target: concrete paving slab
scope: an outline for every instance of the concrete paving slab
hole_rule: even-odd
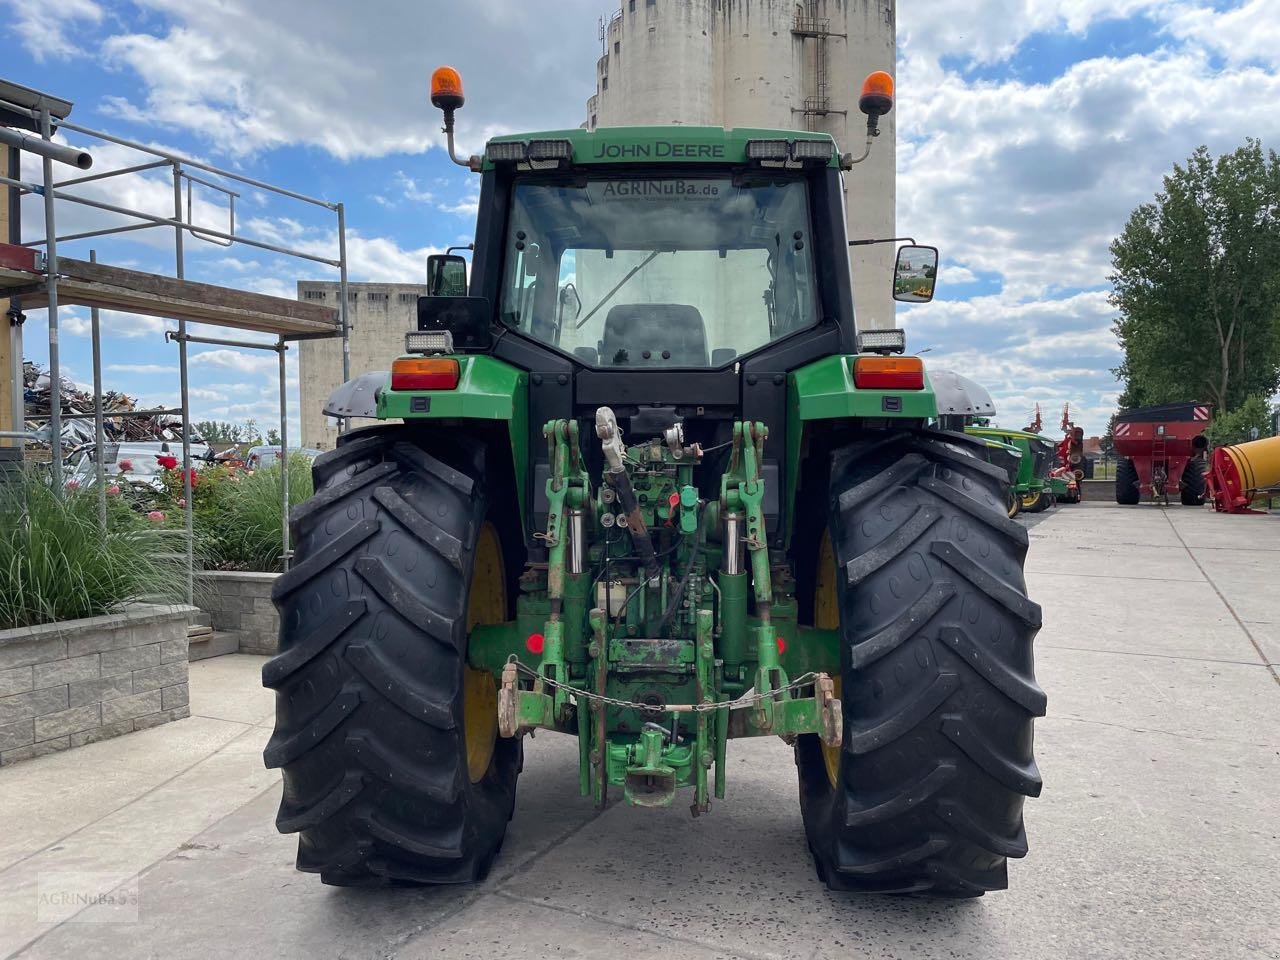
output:
[[[1280,666],[1280,623],[1272,622],[1244,621],[1243,626],[1260,649],[1262,657],[1269,665]]]
[[[1030,594],[1042,607],[1045,626],[1036,641],[1038,649],[1053,646],[1130,653],[1257,662],[1256,651],[1232,614],[1209,582],[1141,581],[1074,576],[1068,574],[1037,572],[1027,575]]]
[[[191,682],[191,711],[193,716],[207,716],[241,723],[256,724],[274,721],[274,691],[262,687],[260,680],[261,667],[269,658],[261,656],[236,655],[211,658],[191,663],[190,668],[192,676],[201,680]]]
[[[1201,582],[1205,577],[1190,555],[1179,545],[1160,546],[1137,543],[1097,542],[1073,535],[1063,539],[1035,536],[1036,531],[1056,525],[1059,517],[1053,517],[1031,531],[1032,539],[1027,562],[1027,571],[1032,574],[1067,574],[1105,579],[1115,579]]]
[[[1198,510],[1168,511],[1167,520],[1176,530],[1181,540],[1192,550],[1217,548],[1234,551],[1244,549],[1255,552],[1280,552],[1280,515],[1230,515]]]
[[[0,871],[132,802],[197,763],[245,731],[245,726],[220,720],[193,717],[0,770]]]
[[[60,873],[84,877],[84,888],[73,891],[78,896],[100,895],[120,883],[142,871],[199,832],[256,797],[279,778],[277,772],[263,769],[260,755],[270,732],[262,728],[242,726],[240,735],[207,758],[125,806],[0,873],[0,956],[14,951],[54,926],[37,910],[41,875]]]
[[[1280,748],[1280,689],[1265,665],[1134,656],[1088,651],[1045,648],[1037,654],[1036,676],[1049,697],[1049,714],[1058,719],[1097,725],[1107,725],[1212,743],[1230,742]]]
[[[543,736],[530,744],[516,809],[504,847],[487,884],[477,887],[341,889],[322,885],[317,876],[295,871],[296,836],[279,834],[273,825],[279,800],[279,786],[272,785],[212,827],[186,839],[143,874],[138,883],[139,922],[130,924],[82,922],[64,924],[41,938],[22,957],[127,956],[134,943],[145,943],[152,954],[169,958],[242,958],[248,956],[385,956],[399,944],[438,921],[460,911],[597,816],[589,802],[577,796],[575,743],[566,737]],[[192,905],[209,904],[209,909],[192,911]]]
[[[541,958],[564,957],[576,960],[615,960],[623,955],[629,960],[671,960],[675,957],[691,960],[730,960],[743,955],[706,947],[690,938],[655,934],[624,924],[604,921],[543,903],[533,903],[503,895],[486,895],[463,911],[415,937],[395,952],[398,957],[440,956],[453,960],[492,960],[496,957],[517,958]]]

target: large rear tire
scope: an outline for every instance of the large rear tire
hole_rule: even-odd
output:
[[[814,609],[815,626],[842,630],[843,743],[828,749],[813,734],[800,737],[796,749],[803,820],[818,872],[831,889],[902,893],[924,891],[943,896],[974,896],[1007,886],[1006,858],[1025,856],[1027,846],[1022,817],[1023,798],[1040,794],[1041,780],[1032,755],[1033,718],[1045,713],[1046,697],[1034,680],[1031,644],[1041,621],[1040,607],[1027,598],[1022,568],[1028,543],[1026,530],[1006,516],[1006,473],[982,460],[972,441],[953,435],[910,433],[851,445],[834,456],[829,531],[820,553]]]
[[[279,654],[263,667],[263,684],[276,690],[277,726],[263,756],[269,767],[283,767],[284,790],[276,827],[299,834],[297,867],[336,885],[362,884],[384,878],[429,883],[467,882],[484,878],[501,845],[513,807],[521,754],[520,741],[496,736],[496,687],[492,677],[466,665],[466,642],[471,625],[507,619],[506,575],[499,536],[487,503],[483,449],[434,440],[430,452],[408,439],[404,428],[383,428],[346,435],[337,448],[314,462],[315,496],[292,511],[295,565],[277,580],[273,593],[281,624]]]
[[[1117,462],[1115,485],[1115,503],[1123,505],[1137,505],[1140,500],[1140,492],[1139,477],[1136,468],[1131,458],[1123,458]]]
[[[1193,459],[1187,462],[1184,468],[1180,483],[1180,501],[1183,506],[1201,506],[1205,503],[1206,489],[1206,481],[1203,460]]]

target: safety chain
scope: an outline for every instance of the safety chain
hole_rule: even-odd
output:
[[[521,672],[551,687],[560,689],[576,698],[598,702],[621,708],[636,709],[651,713],[697,713],[712,712],[724,708],[731,710],[745,709],[772,698],[783,692],[793,691],[828,678],[825,673],[808,672],[798,677],[783,688],[762,693],[748,694],[736,699],[704,704],[668,704],[661,706],[618,699],[579,689],[543,676],[535,670],[524,664],[513,654],[508,661],[508,665],[513,665]]]

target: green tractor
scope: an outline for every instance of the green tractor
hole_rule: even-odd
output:
[[[1054,444],[1048,438],[1026,431],[987,426],[967,426],[964,431],[971,436],[1016,447],[1022,453],[1009,500],[1009,517],[1014,517],[1020,512],[1038,513],[1046,510],[1058,501],[1060,490],[1063,497],[1068,493],[1066,481],[1049,476],[1053,462]]]
[[[929,376],[897,330],[855,331],[841,177],[855,162],[822,133],[673,127],[559,131],[493,138],[480,156],[458,160],[481,177],[473,261],[435,255],[404,358],[335,390],[325,412],[385,422],[349,431],[314,464],[315,495],[292,511],[293,564],[273,588],[281,624],[279,652],[262,671],[277,698],[277,723],[264,758],[285,777],[277,828],[299,834],[297,866],[334,885],[481,880],[498,854],[515,805],[524,733],[551,731],[578,737],[577,784],[585,802],[665,806],[682,794],[697,817],[726,795],[730,739],[777,736],[794,748],[804,829],[818,874],[832,889],[975,896],[1007,885],[1006,858],[1024,856],[1023,798],[1041,793],[1031,728],[1047,702],[1033,675],[1032,640],[1042,618],[1023,581],[1027,532],[1005,516],[1006,471],[987,461],[982,440],[928,427],[939,413]],[[908,246],[899,257],[913,303],[931,296],[937,250]],[[432,84],[453,155],[453,113],[463,102],[457,74],[440,70]],[[883,74],[864,94],[869,146],[892,99]]]

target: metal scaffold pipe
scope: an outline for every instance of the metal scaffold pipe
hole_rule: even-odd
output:
[[[88,152],[64,145],[39,137],[30,136],[8,127],[0,127],[0,143],[23,150],[49,160],[53,160],[86,170],[93,166],[93,158]]]
[[[52,155],[45,153],[42,160],[44,191],[43,201],[46,233],[48,239],[46,277],[50,381],[50,409],[51,473],[54,489],[60,497],[63,491],[61,420],[61,376],[59,351],[58,274],[58,261],[55,219],[55,205],[52,186],[53,182]],[[47,105],[40,109],[40,124],[42,133],[46,141],[51,137],[51,120]]]

